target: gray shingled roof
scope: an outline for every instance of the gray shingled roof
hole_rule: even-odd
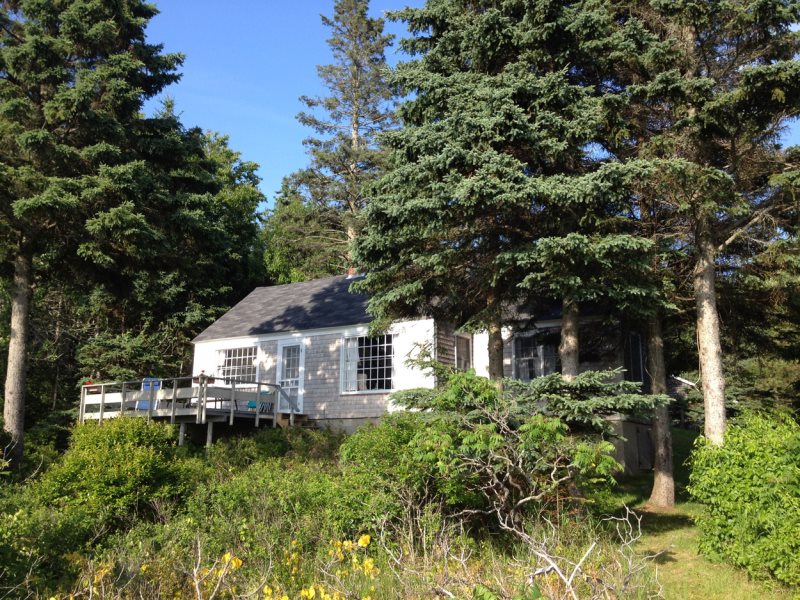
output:
[[[357,279],[344,276],[338,276],[299,283],[257,288],[193,340],[197,342],[225,338],[295,331],[369,323],[373,319],[366,311],[368,295],[349,293],[349,286]]]

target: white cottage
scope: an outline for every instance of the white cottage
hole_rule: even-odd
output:
[[[410,365],[408,361],[424,346],[432,348],[436,360],[463,369],[474,368],[479,375],[488,376],[488,335],[456,332],[451,326],[427,318],[397,322],[384,335],[370,336],[367,329],[372,317],[366,311],[367,295],[351,293],[349,289],[355,278],[348,276],[337,276],[300,283],[258,288],[194,339],[194,374],[204,373],[224,381],[277,383],[295,400],[298,412],[321,425],[351,431],[366,421],[375,421],[391,409],[388,396],[394,391],[436,385],[433,376]],[[557,350],[560,322],[558,314],[505,332],[505,370],[507,376],[526,380],[559,370]],[[602,341],[591,355],[584,358],[581,368],[604,368],[630,362],[629,372],[641,371],[642,356],[638,347],[624,361],[622,344],[607,340],[608,336],[594,335]]]
[[[402,320],[380,335],[369,335],[368,296],[349,292],[355,277],[337,276],[300,283],[257,288],[194,339],[193,375],[166,379],[148,377],[139,381],[88,383],[81,388],[80,421],[106,419],[126,415],[168,420],[180,426],[180,442],[187,432],[195,436],[205,427],[207,445],[214,440],[214,423],[231,427],[282,426],[310,421],[318,425],[350,432],[366,422],[374,422],[393,409],[389,399],[392,391],[435,386],[434,375],[414,367],[409,360],[425,347],[432,349],[435,360],[488,377],[488,335],[456,332],[451,325],[430,319]],[[558,311],[536,320],[518,313],[514,326],[504,332],[504,375],[525,381],[557,371],[560,322]],[[622,335],[618,326],[604,324],[602,318],[589,316],[582,321],[581,344],[581,370],[626,366],[626,376],[634,380],[645,379],[643,351],[637,335]],[[649,426],[618,418],[614,427],[634,445],[617,441],[619,459],[629,471],[650,467]]]
[[[257,288],[244,299],[194,339],[194,374],[204,373],[226,381],[261,381],[279,384],[296,402],[298,412],[323,425],[351,431],[364,422],[376,420],[390,409],[388,398],[392,391],[435,385],[432,376],[407,364],[407,359],[415,354],[423,344],[436,347],[435,341],[441,333],[432,319],[422,319],[395,323],[384,335],[370,336],[367,331],[371,318],[366,311],[367,296],[348,292],[354,278],[345,275],[300,283]],[[470,336],[460,336],[457,344],[454,336],[448,346],[454,345],[460,364],[471,365],[472,341]]]

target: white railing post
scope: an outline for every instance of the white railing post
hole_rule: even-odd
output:
[[[155,400],[155,395],[154,391],[155,385],[155,381],[151,380],[147,383],[149,383],[149,390],[148,407],[147,420],[148,424],[151,421],[153,412],[153,407]]]
[[[119,416],[122,417],[124,416],[125,405],[126,401],[126,382],[122,382],[121,392],[120,407]]]
[[[257,384],[256,406],[255,409],[256,412],[255,417],[255,427],[258,428],[259,426],[260,417],[261,397],[261,384],[259,381]]]
[[[201,421],[204,425],[207,421],[207,410],[208,388],[208,378],[206,377],[203,382],[202,395],[202,419]]]
[[[105,384],[101,384],[101,397],[100,402],[99,423],[102,424],[103,422],[105,406]]]
[[[278,384],[274,395],[273,410],[273,428],[277,428],[278,426],[279,405],[281,400],[281,395],[283,392],[282,387]]]
[[[170,423],[173,424],[175,423],[176,404],[178,380],[176,377],[173,381],[173,385],[171,403],[171,408]],[[191,386],[191,379],[190,384]]]
[[[229,425],[232,426],[234,422],[235,400],[236,382],[234,378],[231,382],[230,408],[229,413]]]
[[[79,413],[79,423],[82,424],[84,423],[85,410],[86,392],[86,387],[85,385],[81,387],[81,393]]]

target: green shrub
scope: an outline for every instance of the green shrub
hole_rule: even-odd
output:
[[[699,438],[693,456],[689,491],[706,509],[696,520],[702,534],[700,547],[705,554],[726,559],[743,568],[756,579],[771,576],[789,585],[800,586],[800,425],[788,416],[749,415],[729,425],[722,447],[716,447],[703,438]]]
[[[4,569],[2,575],[7,581],[18,582],[26,578],[42,589],[55,589],[66,584],[80,567],[83,555],[91,553],[94,546],[102,545],[109,535],[128,526],[139,518],[146,520],[195,489],[209,471],[197,458],[181,458],[176,450],[173,427],[164,424],[148,423],[143,419],[112,419],[102,424],[88,423],[74,428],[69,448],[37,480],[11,488],[6,492],[0,516],[0,562]]]
[[[166,424],[149,423],[143,419],[112,419],[103,424],[89,423],[75,427],[70,446],[59,461],[43,474],[35,488],[41,503],[58,506],[85,506],[95,511],[115,516],[124,516],[140,510],[153,500],[173,498],[187,492],[192,486],[192,482],[184,481],[174,459],[175,451],[174,428]]]

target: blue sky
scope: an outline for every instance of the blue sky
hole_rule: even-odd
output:
[[[297,98],[302,95],[314,96],[326,93],[317,79],[316,65],[332,62],[327,42],[330,30],[321,24],[320,13],[332,14],[333,0],[232,0],[221,11],[219,2],[207,0],[158,0],[156,4],[161,12],[151,21],[147,31],[149,42],[164,44],[166,52],[180,52],[186,55],[181,82],[168,88],[166,94],[174,99],[184,124],[230,135],[230,147],[242,153],[244,159],[260,164],[261,188],[271,201],[284,176],[307,164],[302,140],[312,132],[298,124],[294,116],[304,108]],[[371,14],[379,17],[384,11],[410,6],[422,6],[425,0],[371,0]],[[387,24],[387,31],[401,33],[405,30],[401,24]],[[388,57],[393,64],[400,57],[393,49]]]
[[[316,65],[330,63],[331,57],[326,42],[330,31],[321,24],[319,14],[332,14],[333,0],[232,0],[221,11],[219,3],[208,0],[156,0],[161,13],[152,20],[148,28],[149,41],[163,44],[167,52],[180,52],[186,55],[182,80],[168,89],[166,94],[174,99],[184,124],[230,135],[230,147],[241,152],[244,158],[260,164],[261,187],[270,202],[284,176],[306,165],[307,161],[302,140],[312,133],[295,121],[295,115],[304,108],[298,100],[299,96],[325,94],[316,76]],[[371,0],[371,11],[376,17],[387,10],[424,5],[424,0]],[[784,141],[800,145],[800,125],[796,122]],[[402,24],[389,23],[387,30],[402,37],[404,30]],[[389,55],[390,63],[401,57],[394,49]]]

